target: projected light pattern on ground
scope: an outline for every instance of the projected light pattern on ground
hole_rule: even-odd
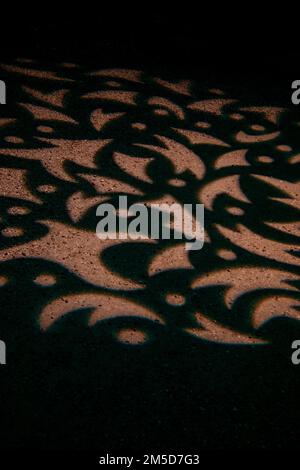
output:
[[[300,319],[300,164],[299,125],[286,109],[266,104],[248,103],[220,88],[210,88],[189,80],[152,76],[140,70],[108,69],[90,71],[75,64],[58,64],[42,69],[40,64],[20,61],[1,65],[0,70],[7,83],[14,83],[13,101],[1,108],[0,129],[0,289],[4,292],[13,283],[16,294],[23,282],[31,290],[36,318],[35,326],[44,334],[56,328],[62,332],[69,320],[84,319],[80,327],[92,328],[108,321],[115,340],[138,346],[154,339],[158,329],[177,330],[198,340],[244,345],[266,344],[272,341],[272,330],[268,326],[280,316],[296,322]],[[99,240],[95,234],[97,207],[102,201],[117,205],[119,195],[126,195],[131,203],[205,204],[205,243],[202,251],[188,252],[180,240]]]

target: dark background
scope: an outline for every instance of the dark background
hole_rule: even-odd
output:
[[[277,343],[267,348],[242,348],[193,342],[180,336],[164,334],[157,342],[137,351],[96,336],[86,341],[71,330],[68,335],[54,337],[52,353],[39,358],[35,356],[36,345],[31,349],[22,339],[22,332],[16,333],[15,343],[8,346],[9,365],[0,368],[1,388],[1,449],[94,449],[99,453],[164,452],[199,452],[205,449],[296,449],[299,441],[299,413],[298,398],[300,367],[292,366],[290,344],[284,338],[286,330],[291,334],[293,324],[284,327]],[[299,78],[299,58],[296,39],[297,31],[292,12],[277,11],[278,17],[274,16],[275,5],[264,18],[261,10],[247,3],[236,4],[233,12],[223,13],[215,3],[210,12],[204,11],[203,5],[177,5],[178,13],[155,11],[151,5],[141,3],[134,13],[120,11],[118,4],[109,12],[95,6],[81,6],[81,11],[61,11],[62,7],[39,3],[32,11],[14,4],[1,19],[1,60],[24,56],[37,58],[42,61],[61,60],[75,61],[94,65],[135,66],[164,71],[175,71],[177,75],[222,81],[251,94],[263,93],[271,98],[289,99],[291,80]],[[24,302],[21,297],[14,306],[18,315],[24,314]],[[24,354],[23,361],[16,359]]]
[[[108,5],[87,4],[73,5],[67,8],[53,2],[45,5],[39,4],[33,7],[28,1],[25,5],[17,5],[13,1],[3,6],[1,17],[1,56],[13,56],[27,53],[44,59],[64,58],[95,62],[99,65],[99,61],[111,59],[127,66],[134,63],[164,67],[183,67],[206,74],[214,73],[233,78],[238,74],[240,78],[269,77],[274,81],[297,72],[299,65],[299,54],[298,21],[296,12],[274,4],[266,9],[254,3],[242,2],[231,7],[228,3],[224,6],[212,1],[210,5],[203,2],[194,5],[190,3],[169,7],[146,2],[139,6],[112,4]]]

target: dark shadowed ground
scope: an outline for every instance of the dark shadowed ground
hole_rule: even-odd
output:
[[[21,19],[10,26],[10,39],[18,30],[18,40],[12,39],[1,52],[0,78],[7,83],[7,105],[0,107],[0,305],[0,338],[7,343],[7,365],[0,367],[1,391],[1,450],[92,450],[102,453],[197,452],[214,449],[296,449],[299,441],[299,413],[298,398],[300,366],[291,364],[291,343],[300,337],[300,296],[299,111],[291,102],[291,86],[298,54],[262,27],[254,39],[242,25],[227,32],[224,26],[213,40],[208,27],[197,32],[190,18],[175,21],[172,28],[164,17],[155,17],[133,27],[134,21],[116,23],[116,34],[108,34],[107,19],[76,21],[33,21],[30,29]],[[174,241],[123,243],[99,249],[95,235],[95,209],[103,198],[115,205],[119,194],[127,194],[131,202],[163,201],[167,194],[181,203],[205,203],[207,240],[202,251],[188,254]]]

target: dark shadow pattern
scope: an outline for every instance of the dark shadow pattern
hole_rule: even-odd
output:
[[[282,316],[295,323],[299,320],[299,191],[298,174],[300,156],[297,135],[299,125],[285,108],[243,102],[220,88],[207,89],[189,80],[172,81],[148,75],[138,70],[106,69],[91,72],[73,64],[65,63],[43,71],[34,62],[3,64],[1,69],[16,82],[13,100],[1,121],[1,266],[3,299],[11,283],[27,284],[34,300],[35,324],[45,330],[55,328],[90,309],[89,324],[116,319],[116,336],[125,341],[139,344],[156,335],[157,328],[178,329],[199,339],[236,344],[257,344],[272,341],[273,319]],[[119,194],[126,194],[130,202],[154,202],[205,203],[206,240],[203,250],[187,252],[182,242],[172,240],[124,242],[100,241],[95,237],[96,207],[103,201],[117,204]],[[132,326],[122,331],[120,324],[128,316]],[[140,332],[135,326],[135,322],[145,324]]]
[[[247,352],[273,345],[286,347],[300,332],[300,195],[299,170],[300,164],[299,123],[290,110],[232,95],[224,88],[211,88],[192,81],[157,77],[140,70],[108,69],[92,71],[82,66],[66,63],[43,68],[35,62],[20,60],[13,63],[1,65],[2,78],[13,85],[6,108],[0,108],[0,204],[1,210],[0,231],[1,333],[5,333],[7,342],[18,345],[12,353],[14,359],[31,344],[23,365],[29,375],[35,371],[34,351],[40,351],[39,364],[47,363],[51,371],[57,358],[64,364],[62,371],[66,371],[71,351],[80,360],[67,381],[71,384],[79,372],[83,382],[102,357],[102,375],[116,385],[108,370],[114,350],[119,359],[126,350],[126,357],[119,363],[125,368],[141,354],[146,365],[150,352],[156,347],[161,361],[166,350],[180,361],[185,350],[202,351],[208,365],[202,381],[212,363],[222,376],[221,349],[225,344],[234,364],[239,353],[247,364]],[[102,243],[96,237],[96,208],[103,200],[116,205],[120,194],[127,194],[129,202],[154,202],[204,203],[206,239],[203,250],[187,252],[182,242],[171,240]],[[52,376],[53,387],[41,382],[42,391],[49,397],[64,377]],[[85,423],[76,418],[74,426],[88,428],[88,416]],[[89,409],[99,406],[96,390]],[[70,407],[65,413],[70,420],[74,410]],[[41,437],[42,422],[34,431]],[[65,405],[66,395],[59,400],[62,409]],[[18,429],[20,439],[24,439],[25,430]],[[37,421],[31,416],[28,427]]]

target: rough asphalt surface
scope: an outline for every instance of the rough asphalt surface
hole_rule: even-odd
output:
[[[120,68],[94,68],[71,62],[44,63],[26,58],[0,64],[1,78],[10,85],[8,104],[0,108],[0,304],[0,337],[7,343],[7,365],[2,369],[5,399],[2,403],[5,448],[64,449],[115,449],[186,448],[293,447],[298,443],[297,368],[291,361],[291,343],[300,337],[300,120],[287,102],[267,100],[250,92],[234,91],[226,84],[158,74],[147,70]],[[182,240],[99,240],[96,236],[96,208],[102,201],[117,206],[119,195],[126,195],[130,203],[154,203],[205,204],[205,243],[201,250],[188,252]]]

